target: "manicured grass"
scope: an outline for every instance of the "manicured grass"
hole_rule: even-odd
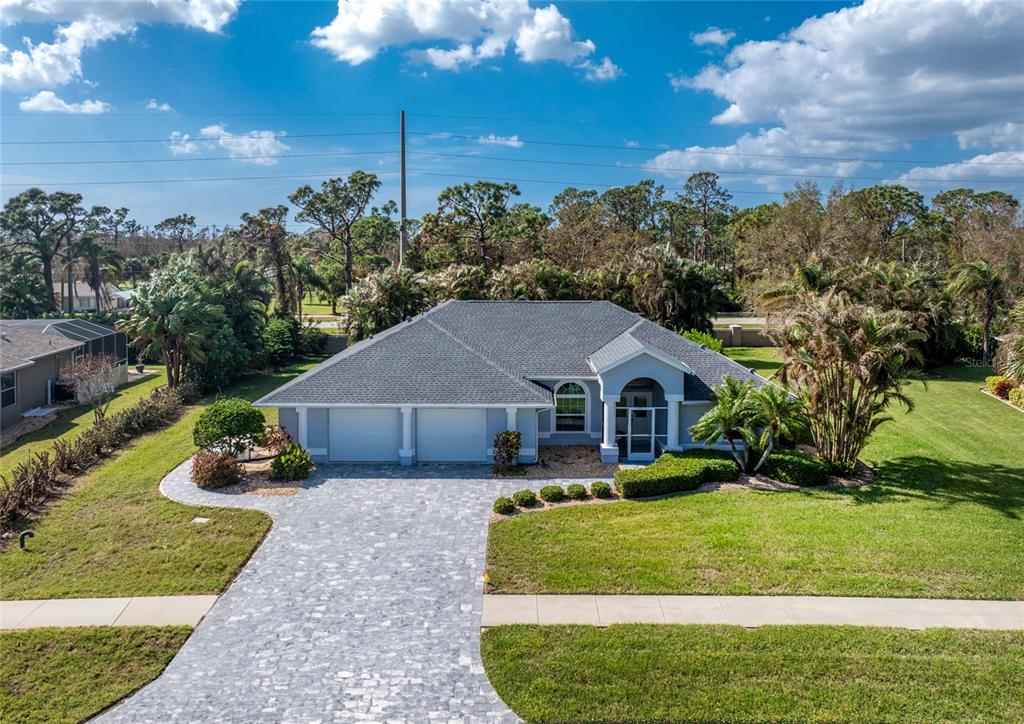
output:
[[[1005,599],[1024,599],[1022,516],[1024,512],[1024,429],[1017,412],[978,392],[986,372],[976,368],[944,368],[935,372],[927,388],[915,382],[909,390],[918,407],[910,415],[895,410],[895,421],[879,428],[864,457],[879,468],[878,482],[858,488],[777,493],[742,490],[680,496],[654,501],[557,509],[496,522],[491,527],[488,557],[491,590],[501,593],[678,593],[838,595]],[[769,364],[765,349],[742,353],[743,362],[756,357]]]
[[[725,355],[738,362],[748,369],[752,368],[759,374],[765,377],[769,377],[781,366],[781,361],[778,357],[776,347],[734,347],[724,349]]]
[[[187,627],[64,628],[0,632],[0,715],[7,724],[38,722],[79,722],[91,717],[158,676],[173,657],[192,630]]]
[[[48,450],[56,439],[61,438],[71,440],[93,424],[93,415],[92,408],[88,406],[79,406],[65,411],[55,420],[44,427],[21,436],[12,445],[5,447],[0,456],[0,474],[8,475],[13,468],[36,453]],[[119,388],[108,409],[108,415],[124,409],[149,396],[153,390],[166,383],[166,374],[164,368],[159,366],[147,368],[157,374],[126,384]]]
[[[63,498],[52,505],[32,526],[35,534],[26,553],[13,544],[0,554],[0,599],[12,599],[220,593],[224,589],[270,528],[270,518],[258,511],[184,506],[165,498],[159,491],[159,481],[193,452],[192,427],[202,408],[196,405],[170,428],[144,436],[110,459],[84,475]],[[254,400],[315,364],[311,362],[246,379],[230,390],[229,394]],[[209,518],[202,526],[190,522],[197,516]],[[276,421],[276,410],[266,410],[268,421]]]
[[[866,721],[911,722],[1024,720],[1024,701],[1020,689],[1024,676],[1024,632],[931,630],[922,632],[875,628],[814,626],[768,626],[750,630],[738,627],[621,625],[606,628],[563,626],[506,626],[485,630],[482,639],[483,661],[492,684],[507,704],[526,721]]]

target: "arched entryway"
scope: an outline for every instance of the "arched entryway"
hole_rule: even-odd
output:
[[[632,462],[647,462],[653,460],[667,445],[668,409],[664,389],[655,379],[644,377],[632,379],[623,387],[616,404],[615,427],[615,439],[618,446],[620,459]]]

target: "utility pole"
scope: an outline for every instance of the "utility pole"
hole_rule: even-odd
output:
[[[406,213],[407,213],[406,200],[406,144],[405,121],[405,112],[403,109],[400,113],[400,234],[399,258],[398,265],[400,269],[404,263],[404,257],[407,246]]]

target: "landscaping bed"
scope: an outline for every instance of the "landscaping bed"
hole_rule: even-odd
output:
[[[1020,695],[1020,683],[1024,678],[1024,632],[935,629],[922,631],[842,626],[767,626],[751,629],[732,626],[615,625],[604,628],[581,626],[517,626],[495,627],[482,632],[482,657],[488,676],[501,698],[526,721],[887,721],[891,722],[1016,721],[1024,720],[1024,699]]]
[[[3,720],[9,724],[37,722],[79,722],[89,719],[155,678],[162,672],[192,631],[189,627],[85,627],[58,629],[54,628],[0,632],[0,710]]]

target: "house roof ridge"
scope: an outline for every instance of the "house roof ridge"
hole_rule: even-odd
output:
[[[409,329],[416,324],[424,319],[425,313],[402,321],[395,325],[348,346],[331,357],[253,402],[252,405],[258,405],[268,398],[289,389],[306,380],[315,376],[345,359],[372,346],[382,340]]]
[[[468,351],[472,353],[489,365],[503,373],[522,387],[536,393],[543,394],[543,387],[527,379],[518,373],[495,360],[481,350],[476,348],[447,328],[431,319],[425,319],[426,323],[443,333]]]

